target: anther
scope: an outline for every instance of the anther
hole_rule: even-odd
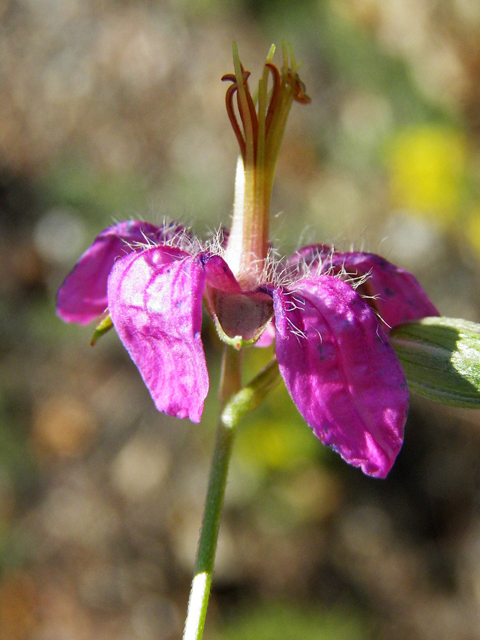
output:
[[[311,102],[311,98],[307,95],[306,91],[306,87],[304,83],[299,78],[298,74],[295,74],[292,85],[293,83],[294,92],[293,99],[301,104],[308,104]]]

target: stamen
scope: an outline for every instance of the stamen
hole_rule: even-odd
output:
[[[230,80],[234,82],[227,90],[226,95],[226,107],[228,116],[237,139],[244,162],[245,162],[246,148],[244,137],[238,122],[233,105],[233,98],[234,94],[237,90],[236,80],[234,74],[228,74],[229,77],[225,76],[221,80]]]
[[[265,124],[265,129],[266,135],[268,135],[269,127],[274,113],[278,103],[280,92],[280,74],[278,68],[272,63],[266,63],[266,67],[272,72],[273,78],[273,83],[272,92],[268,108],[267,113]]]
[[[304,83],[299,78],[298,74],[295,74],[294,83],[293,81],[294,92],[293,99],[301,104],[308,104],[311,102],[311,98],[306,93],[306,87]]]
[[[226,93],[227,113],[239,145],[242,160],[236,183],[232,229],[227,243],[225,256],[234,274],[242,279],[241,286],[254,287],[266,265],[268,250],[269,209],[276,163],[289,111],[294,100],[304,104],[310,101],[296,71],[297,67],[293,54],[283,42],[283,65],[280,70],[272,61],[275,50],[274,45],[270,48],[256,92],[253,96],[247,83],[251,73],[245,70],[239,59],[238,50],[234,42],[233,53],[235,73],[223,75],[222,79],[232,82]],[[270,73],[273,79],[269,90]]]
[[[250,72],[247,72],[246,78],[244,78],[244,84],[246,97],[249,111],[250,119],[252,126],[252,130],[254,146],[254,152],[256,156],[256,151],[258,136],[258,119],[254,102],[250,93],[247,82]],[[240,108],[240,99],[237,93],[237,102],[239,109],[240,114],[243,122],[243,116],[242,112]]]
[[[250,124],[252,129],[252,137],[254,156],[255,160],[258,135],[258,118],[254,102],[251,95],[248,85],[249,71],[245,71],[243,65],[240,65],[245,98],[247,103],[248,115],[245,111],[241,98],[238,85],[236,74],[226,74],[222,77],[222,81],[231,81],[233,84],[227,89],[226,96],[226,103],[227,113],[241,150],[242,156],[245,163],[246,157],[246,144],[248,124]],[[237,103],[238,111],[243,127],[243,131],[238,122],[238,119],[233,104],[233,95],[237,91]]]

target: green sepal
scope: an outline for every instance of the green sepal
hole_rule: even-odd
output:
[[[259,328],[257,334],[252,339],[246,340],[240,335],[238,335],[231,337],[225,333],[216,315],[213,315],[213,319],[217,334],[220,340],[227,345],[232,347],[237,350],[250,346],[254,345],[259,339],[267,326],[269,321]]]
[[[276,358],[274,358],[267,366],[244,387],[229,398],[224,407],[221,416],[223,423],[230,427],[234,427],[239,422],[242,417],[256,409],[265,399],[268,394],[278,383],[281,379]]]
[[[107,310],[100,318],[100,320],[96,326],[90,344],[92,346],[94,346],[98,339],[110,330],[113,326],[111,318]]]
[[[239,335],[232,337],[228,336],[224,331],[215,315],[214,317],[214,323],[218,336],[221,341],[229,346],[233,347],[234,349],[239,350],[245,347],[253,345],[258,340],[258,336],[250,340],[245,340]]]
[[[400,360],[406,375],[409,386],[412,391],[431,400],[450,406],[480,409],[480,325],[469,321],[442,317],[429,317],[417,322],[407,323],[394,328],[390,335],[390,340]]]

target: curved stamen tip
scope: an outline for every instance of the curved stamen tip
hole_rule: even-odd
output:
[[[293,99],[301,104],[310,104],[311,100],[310,96],[306,92],[306,87],[303,81],[299,77],[298,73],[296,73],[293,85],[294,91]]]
[[[276,46],[271,46],[266,59],[264,68],[270,72],[273,81],[273,85],[267,96],[266,88],[263,88],[264,94],[264,113],[260,108],[260,94],[262,90],[261,85],[253,98],[248,85],[249,71],[245,71],[240,59],[237,46],[234,41],[233,46],[233,56],[235,71],[222,76],[222,81],[233,82],[227,91],[226,100],[227,112],[239,144],[244,163],[246,159],[247,148],[251,149],[250,160],[256,161],[259,145],[263,149],[268,140],[257,140],[259,128],[267,138],[270,132],[272,121],[276,120],[285,124],[286,117],[275,117],[277,111],[287,108],[287,115],[292,100],[302,104],[307,104],[311,102],[311,98],[307,95],[305,85],[300,78],[297,71],[298,67],[293,54],[291,47],[283,43],[283,63],[281,73],[272,61]],[[234,108],[233,94],[237,94],[237,112]],[[285,101],[281,98],[282,93],[291,97]],[[266,87],[267,78],[264,73],[263,79]],[[258,125],[263,117],[263,126]]]
[[[264,64],[257,91],[252,95],[248,83],[250,72],[246,71],[241,62],[236,44],[233,43],[234,73],[225,74],[221,79],[232,83],[226,91],[226,102],[227,112],[239,144],[242,160],[237,178],[232,229],[226,249],[226,257],[235,275],[246,274],[244,279],[250,288],[257,280],[268,251],[268,236],[270,200],[276,164],[289,112],[293,102],[308,104],[310,100],[304,84],[299,78],[297,65],[291,48],[284,43],[282,47],[283,58],[280,70],[273,62],[275,46],[271,46]]]

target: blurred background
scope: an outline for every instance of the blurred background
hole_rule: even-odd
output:
[[[201,0],[0,0],[0,639],[9,640],[173,640],[181,637],[213,441],[220,348],[210,324],[204,325],[212,388],[200,426],[158,415],[135,368],[113,331],[90,348],[91,329],[64,325],[55,317],[54,300],[57,287],[96,234],[115,220],[140,218],[159,223],[165,215],[191,225],[200,236],[229,221],[237,146],[225,112],[223,74],[232,71],[231,42],[237,40],[244,66],[257,78],[271,42],[291,41],[312,101],[308,107],[294,105],[280,159],[273,201],[274,239],[283,254],[312,241],[375,251],[415,273],[444,315],[480,321],[480,4],[475,0]],[[404,447],[387,481],[373,480],[348,467],[314,438],[283,389],[279,389],[240,429],[232,462],[206,637],[215,640],[378,640],[478,640],[480,625],[480,414],[465,410],[452,410],[412,397]],[[255,374],[272,352],[253,348],[247,356],[247,375]]]

